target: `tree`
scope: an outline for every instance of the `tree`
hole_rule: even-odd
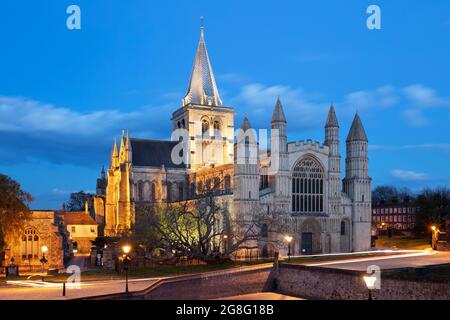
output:
[[[440,226],[442,224],[444,216],[450,212],[450,190],[446,187],[439,187],[435,189],[428,188],[424,189],[417,197],[417,203],[419,211],[416,217],[416,232],[425,232],[430,229],[428,228],[432,225]]]
[[[384,204],[388,205],[390,204],[405,203],[409,203],[415,201],[415,197],[411,191],[407,188],[403,188],[399,189],[393,186],[386,185],[382,185],[375,188],[372,192],[372,202],[375,204]]]
[[[20,184],[7,176],[0,173],[0,252],[2,252],[7,244],[11,241],[14,236],[23,230],[24,222],[31,218],[31,213],[29,209],[29,204],[31,203],[32,199],[31,195],[21,189]]]
[[[68,212],[84,211],[85,209],[85,205],[86,201],[93,197],[93,194],[87,193],[83,192],[85,191],[79,191],[81,192],[71,193],[70,195],[70,199],[66,207]]]
[[[375,204],[389,204],[398,202],[398,190],[393,186],[386,185],[382,186],[379,186],[375,188],[372,192],[372,202]]]
[[[259,214],[256,209],[245,217],[232,219],[226,206],[219,203],[217,196],[217,185],[221,185],[220,181],[215,178],[214,186],[206,187],[196,199],[158,206],[154,206],[153,209],[145,209],[147,222],[150,226],[146,239],[158,242],[159,246],[176,255],[186,257],[190,259],[199,259],[209,264],[220,263],[230,260],[231,255],[241,249],[257,249],[256,242],[260,237],[260,230],[263,215]]]

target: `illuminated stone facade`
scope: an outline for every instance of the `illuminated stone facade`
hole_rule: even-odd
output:
[[[235,142],[234,109],[223,106],[216,84],[207,52],[202,28],[200,40],[188,90],[181,107],[172,114],[173,131],[172,141],[158,141],[131,138],[123,132],[119,147],[114,143],[107,179],[105,213],[105,235],[114,235],[132,228],[135,222],[135,207],[141,203],[154,203],[159,204],[195,198],[205,186],[218,185],[218,197],[224,197],[231,216],[245,215],[252,211],[276,213],[276,217],[263,226],[262,236],[253,255],[267,255],[275,252],[286,253],[287,245],[283,242],[284,234],[293,235],[292,250],[294,255],[368,250],[370,247],[371,203],[371,180],[368,174],[368,140],[360,118],[356,115],[346,141],[345,179],[341,181],[341,164],[339,126],[334,107],[331,106],[325,125],[325,143],[308,140],[288,143],[286,131],[288,123],[280,99],[276,102],[271,121],[269,157],[254,153],[240,153]],[[255,135],[249,134],[245,143],[249,148],[260,149]],[[252,132],[250,122],[246,117],[240,127],[245,132]],[[183,153],[177,148],[184,143]]]

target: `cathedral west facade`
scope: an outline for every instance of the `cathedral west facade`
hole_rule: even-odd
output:
[[[206,186],[214,185],[217,189],[217,198],[229,208],[230,214],[243,217],[248,211],[275,212],[276,218],[271,224],[263,225],[256,249],[258,255],[266,255],[275,252],[286,253],[287,245],[282,241],[287,233],[293,237],[291,248],[293,255],[360,251],[370,249],[371,207],[371,179],[368,174],[368,140],[360,118],[356,114],[346,141],[345,173],[342,181],[339,125],[333,105],[325,122],[325,139],[323,143],[306,140],[298,142],[288,142],[286,131],[289,122],[296,119],[286,119],[280,98],[276,101],[271,120],[270,144],[272,149],[264,155],[259,152],[256,137],[247,118],[236,128],[234,121],[234,109],[223,105],[217,87],[207,51],[202,27],[201,35],[188,89],[180,108],[174,111],[171,119],[174,132],[171,141],[137,139],[124,132],[119,144],[114,143],[109,170],[98,181],[96,208],[100,214],[104,214],[104,235],[114,235],[134,227],[137,206],[148,203],[162,205],[196,198]],[[257,153],[239,152],[234,130],[239,128],[244,132],[249,132],[245,145],[253,145]],[[278,230],[274,234],[266,229]]]

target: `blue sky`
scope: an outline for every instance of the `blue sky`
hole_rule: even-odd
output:
[[[276,97],[280,94],[288,120],[289,141],[306,139],[323,140],[323,126],[330,101],[334,102],[341,127],[341,138],[344,142],[355,111],[359,112],[370,140],[370,172],[375,184],[392,184],[418,190],[425,186],[450,185],[450,170],[448,164],[450,156],[450,2],[445,0],[349,1],[192,1],[44,0],[40,1],[10,0],[2,2],[0,13],[0,131],[2,138],[0,149],[0,171],[13,177],[36,198],[32,208],[58,209],[71,192],[80,190],[93,191],[102,165],[108,166],[113,139],[128,128],[135,137],[169,139],[171,113],[179,107],[187,86],[199,36],[199,16],[205,16],[206,41],[221,96],[226,105],[235,107],[237,124],[247,115],[255,128],[268,127]],[[66,9],[71,4],[80,5],[82,17],[82,30],[69,31],[66,27]],[[382,14],[382,30],[368,30],[366,9],[371,4],[379,4]]]

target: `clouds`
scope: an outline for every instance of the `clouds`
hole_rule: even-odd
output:
[[[420,84],[416,84],[405,87],[403,90],[405,96],[409,107],[403,112],[403,116],[410,125],[417,127],[425,126],[431,123],[431,120],[425,115],[430,109],[437,108],[443,108],[450,107],[450,97],[440,97],[435,90]]]
[[[442,151],[450,153],[450,143],[443,143],[441,144],[413,144],[397,146],[377,145],[372,145],[374,144],[369,145],[369,149],[375,151],[391,151],[412,150],[433,150]]]
[[[430,178],[427,174],[413,171],[409,171],[405,170],[396,169],[391,171],[391,175],[395,178],[404,182],[408,182],[425,181],[430,179]]]
[[[79,165],[96,165],[107,158],[114,136],[120,135],[121,129],[129,129],[134,136],[142,136],[152,138],[163,138],[161,132],[168,132],[170,114],[168,105],[153,107],[149,106],[130,112],[125,112],[113,109],[92,111],[83,113],[66,107],[59,107],[33,100],[19,97],[0,97],[0,130],[3,142],[0,146],[0,162],[9,164],[29,161],[35,159],[43,159],[55,163],[71,163]]]

